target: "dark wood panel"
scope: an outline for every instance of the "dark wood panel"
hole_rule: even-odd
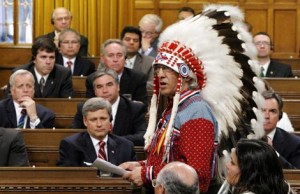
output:
[[[277,93],[283,98],[294,99],[300,99],[300,79],[296,78],[264,78],[270,85],[275,91]]]

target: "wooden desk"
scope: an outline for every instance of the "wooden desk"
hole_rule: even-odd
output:
[[[97,169],[93,168],[85,167],[37,167],[33,168],[29,167],[0,167],[0,193],[19,193],[26,194],[30,193],[43,194],[75,193],[86,194],[96,193],[109,194],[118,194],[122,193],[126,194],[137,193],[141,193],[141,188],[132,185],[127,181],[121,178],[101,177],[97,177]]]
[[[75,114],[77,111],[77,105],[79,102],[83,102],[87,99],[83,98],[74,98],[70,99],[66,98],[35,98],[36,103],[37,103],[46,107],[50,109],[56,114],[55,125],[56,128],[68,128],[70,127]]]
[[[278,94],[283,98],[292,99],[300,99],[300,79],[296,78],[264,78],[270,85],[275,91]]]
[[[82,132],[86,130],[82,129],[54,129],[56,130],[48,129],[37,129],[33,130],[29,129],[20,129],[24,139],[29,157],[30,165],[34,165],[38,167],[51,166],[56,166],[56,163],[59,156],[59,147],[61,140],[76,133]],[[138,160],[145,160],[146,156],[142,146],[135,146],[135,149]]]
[[[74,92],[74,97],[77,98],[85,98],[86,94],[86,88],[85,84],[86,80],[86,76],[72,76],[72,80]]]
[[[298,169],[296,170],[284,170],[284,176],[286,180],[290,183],[290,185],[294,191],[298,194],[300,193],[300,170]]]

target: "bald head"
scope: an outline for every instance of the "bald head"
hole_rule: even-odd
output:
[[[72,16],[70,11],[63,7],[59,7],[53,10],[51,18],[51,22],[54,26],[56,31],[60,32],[69,28],[71,28],[70,27]]]
[[[163,188],[164,186],[165,192],[167,194],[198,194],[199,192],[199,181],[197,173],[194,168],[184,163],[180,162],[172,162],[168,164],[159,172],[159,173],[156,180],[157,180],[157,184],[160,184]]]

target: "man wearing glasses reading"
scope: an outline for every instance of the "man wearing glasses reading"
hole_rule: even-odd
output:
[[[260,73],[260,77],[293,77],[292,69],[289,65],[285,64],[273,60],[272,61],[270,57],[272,53],[273,49],[273,45],[270,37],[267,33],[263,32],[257,32],[259,33],[255,34],[253,40],[255,45],[257,49],[257,55],[259,63],[261,66]]]

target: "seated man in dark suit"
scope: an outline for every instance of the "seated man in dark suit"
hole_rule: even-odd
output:
[[[124,162],[129,161],[135,161],[136,157],[133,143],[126,139],[122,137],[114,135],[109,133],[112,128],[112,123],[111,125],[112,117],[112,109],[110,103],[106,100],[99,97],[88,99],[85,103],[82,110],[84,123],[87,128],[87,131],[75,134],[66,138],[61,141],[60,148],[59,159],[57,163],[58,166],[85,166],[84,162],[93,163],[97,157],[101,159],[106,160],[111,163],[118,165]]]
[[[34,97],[37,98],[44,98],[42,97],[51,98],[65,98],[72,97],[73,93],[72,76],[71,71],[64,67],[55,63],[55,57],[56,45],[48,38],[42,37],[37,39],[32,46],[32,61],[28,64],[19,66],[12,71],[14,72],[20,69],[25,69],[29,71],[34,75],[35,81],[34,90],[35,88]]]
[[[121,39],[125,46],[126,46],[127,52],[126,58],[126,62],[125,66],[128,68],[141,72],[146,75],[147,79],[147,89],[151,90],[152,89],[153,81],[153,72],[152,63],[154,60],[154,58],[149,56],[143,55],[139,53],[139,49],[140,49],[142,45],[141,40],[142,42],[142,34],[138,27],[131,26],[127,26],[125,27],[124,27],[121,33]]]
[[[273,45],[270,37],[267,33],[263,32],[257,32],[259,33],[255,34],[253,40],[258,52],[257,55],[260,66],[261,64],[260,76],[263,77],[293,77],[293,73],[290,65],[285,64],[275,61],[270,58],[273,49]]]
[[[125,97],[119,94],[120,88],[117,73],[111,69],[103,68],[103,70],[98,70],[95,74],[93,82],[94,88],[94,92],[97,97],[101,97],[107,100],[111,103],[112,107],[112,115],[113,119],[112,124],[113,126],[112,133],[118,135],[122,136],[133,142],[137,146],[144,145],[144,139],[143,137],[146,131],[147,126],[145,118],[145,110],[143,104],[139,102],[130,101]],[[83,103],[79,103],[77,107],[77,112],[74,117],[72,124],[72,128],[86,128],[83,121],[82,113],[82,109]]]
[[[300,137],[290,133],[280,128],[276,127],[277,122],[279,121],[282,115],[283,102],[280,97],[280,96],[275,93],[271,90],[268,90],[263,93],[265,99],[265,103],[263,108],[264,116],[264,128],[265,132],[269,139],[269,142],[274,148],[277,151],[284,168],[300,168]]]
[[[33,99],[34,93],[34,83],[35,81],[33,75],[29,71],[20,69],[22,70],[18,70],[11,75],[9,81],[11,93],[11,97],[4,99],[0,101],[0,126],[7,128],[43,128],[53,128],[55,120],[55,114],[50,110],[40,105],[36,104]]]
[[[42,36],[44,36],[50,38],[56,45],[58,47],[59,34],[64,30],[70,28],[72,19],[72,15],[70,11],[63,7],[59,7],[55,9],[54,9],[52,13],[51,19],[51,23],[54,27],[54,31]],[[80,46],[79,55],[82,56],[87,56],[88,54],[88,39],[84,36],[80,35]]]
[[[143,102],[147,108],[148,102],[146,86],[146,76],[143,74],[134,70],[125,67],[125,63],[126,49],[125,45],[120,40],[116,39],[109,39],[103,43],[101,49],[101,63],[98,68],[99,70],[104,66],[112,69],[117,72],[120,84],[120,94],[130,94],[132,100]],[[94,74],[87,77],[86,84],[87,91],[85,96],[89,98],[95,96],[94,92],[93,83],[93,78]]]
[[[24,140],[22,134],[18,131],[14,129],[8,129],[0,127],[0,156],[1,154],[0,161],[0,167],[13,166],[29,166],[28,156],[27,153]]]
[[[76,31],[70,28],[65,30],[60,33],[59,38],[58,47],[59,45],[59,54],[57,54],[56,59],[56,63],[60,64],[71,70],[73,76],[87,76],[94,72],[95,71],[95,67],[94,63],[89,60],[85,58],[83,58],[78,54],[80,46],[80,34]]]

